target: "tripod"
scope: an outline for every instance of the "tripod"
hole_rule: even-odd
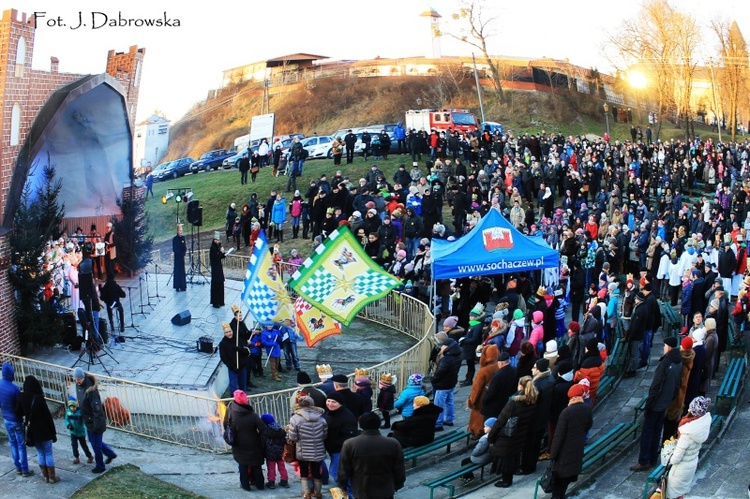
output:
[[[93,317],[89,307],[84,310],[79,309],[79,319],[84,331],[84,346],[76,361],[71,367],[75,367],[80,362],[86,362],[88,371],[92,366],[98,363],[109,376],[112,376],[103,361],[103,356],[109,356],[115,363],[120,364],[113,355],[111,351],[104,342],[102,338],[93,327]]]
[[[128,291],[128,295],[129,305],[131,324],[125,327],[136,329],[135,330],[141,332],[138,328],[134,323],[134,315],[136,315],[134,312],[132,300],[132,291],[137,288],[133,286],[125,286]]]
[[[159,295],[159,290],[158,275],[159,265],[155,262],[153,262],[154,268],[155,283],[156,291],[155,298],[160,298],[164,297],[163,295]]]
[[[145,278],[141,276],[139,276],[139,284],[138,289],[139,287],[140,307],[140,312],[137,314],[145,316],[148,315],[144,312],[144,308],[147,306],[151,307],[153,310],[153,306],[149,303],[144,304],[142,298],[142,285]]]
[[[195,253],[195,224],[191,224],[191,238],[190,261],[190,268],[188,274],[190,284],[208,284],[209,281],[202,269],[205,269],[200,257],[200,225],[197,226],[197,244],[198,254],[197,259]],[[196,275],[202,277],[202,280],[195,280]]]

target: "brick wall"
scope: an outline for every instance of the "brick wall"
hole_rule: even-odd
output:
[[[20,355],[20,345],[17,332],[17,327],[15,317],[15,302],[13,289],[8,276],[11,256],[10,239],[11,231],[6,229],[0,229],[0,353],[7,353],[15,355]]]

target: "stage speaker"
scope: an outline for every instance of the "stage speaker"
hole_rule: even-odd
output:
[[[191,314],[189,310],[184,311],[179,313],[174,316],[171,320],[172,324],[179,326],[183,326],[189,324],[191,321]]]
[[[192,200],[188,202],[187,209],[187,218],[189,223],[195,226],[202,226],[202,208],[200,205],[198,200]]]

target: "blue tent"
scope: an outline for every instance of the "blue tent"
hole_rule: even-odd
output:
[[[432,275],[434,279],[445,279],[528,271],[559,267],[559,252],[546,245],[543,240],[537,242],[519,232],[496,209],[491,209],[469,233],[455,241],[432,240]]]

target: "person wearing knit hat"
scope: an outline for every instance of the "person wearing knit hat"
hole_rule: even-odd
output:
[[[676,337],[666,337],[664,341],[663,355],[655,369],[645,406],[644,417],[640,439],[640,450],[637,464],[630,467],[630,471],[646,471],[652,469],[658,461],[662,440],[661,436],[666,412],[679,390],[681,381],[683,360]]]
[[[582,400],[586,391],[583,385],[577,384],[573,384],[567,392],[567,396],[570,400],[575,397],[580,397]]]
[[[426,396],[421,395],[414,398],[412,405],[413,411],[410,416],[406,417],[401,421],[397,422],[392,425],[392,433],[388,436],[393,436],[401,443],[403,448],[424,445],[433,441],[436,428],[436,422],[440,413],[444,410],[429,401]]]
[[[704,345],[705,335],[706,337],[706,332],[705,328],[697,328],[692,331],[690,338],[693,340],[693,348]]]
[[[102,407],[101,399],[96,378],[90,374],[86,374],[81,370],[76,369],[74,372],[76,396],[79,406],[81,415],[86,427],[88,439],[91,444],[95,460],[95,466],[92,470],[93,473],[101,473],[105,471],[105,466],[118,456],[103,440],[103,436],[106,429],[107,417]]]
[[[461,386],[472,386],[474,376],[476,369],[476,357],[475,350],[478,345],[482,343],[483,331],[484,324],[482,320],[485,308],[482,303],[477,303],[469,314],[469,328],[466,334],[459,342],[462,350],[463,358],[466,362],[467,368],[465,379],[461,382]]]
[[[394,403],[394,408],[401,411],[401,415],[405,418],[409,416],[413,413],[413,401],[417,396],[426,395],[422,385],[423,379],[423,375],[420,373],[414,373],[408,377],[407,386],[403,389]]]
[[[605,367],[599,352],[598,340],[595,338],[591,338],[585,342],[585,350],[580,364],[580,368],[575,372],[574,379],[574,383],[586,379],[590,382],[589,394],[592,408],[594,406],[599,383],[603,375]]]
[[[555,363],[558,357],[558,349],[556,340],[549,340],[545,345],[545,351],[543,357],[549,361],[549,367],[554,368]]]
[[[698,463],[698,454],[703,444],[709,438],[711,423],[711,415],[708,411],[712,400],[698,395],[689,403],[687,415],[680,421],[679,434],[680,432],[679,442],[670,462],[669,472],[667,476],[667,485],[663,497],[673,498],[684,497],[690,492]]]
[[[694,343],[691,337],[688,336],[681,339],[679,351],[680,352],[682,365],[677,389],[671,402],[665,411],[662,441],[677,436],[679,419],[683,416],[683,410],[685,403],[690,401],[697,393],[690,393],[691,399],[687,399],[690,383],[690,376],[693,369],[702,369],[702,366],[696,366],[695,362],[698,357],[697,352],[693,350]],[[697,389],[695,383],[700,378],[694,378],[694,385]]]
[[[93,463],[94,457],[89,448],[86,442],[86,428],[80,411],[78,403],[74,396],[69,396],[67,406],[64,417],[65,424],[69,431],[70,435],[70,439],[74,457],[73,464],[80,464],[79,453],[79,443],[87,458],[87,463]],[[18,469],[23,470],[20,466]]]
[[[415,409],[420,408],[426,406],[430,404],[430,400],[425,396],[419,396],[414,398],[413,404]]]
[[[688,336],[689,337],[684,337],[680,343],[680,346],[682,350],[692,350],[694,345],[694,342],[692,338]]]

